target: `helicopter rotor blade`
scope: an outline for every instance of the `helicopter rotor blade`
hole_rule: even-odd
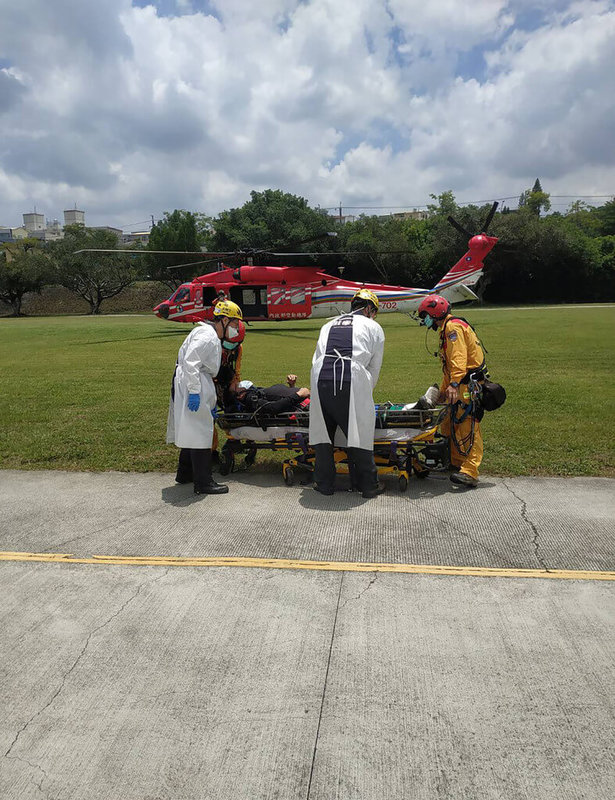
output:
[[[409,250],[364,251],[350,251],[327,252],[269,252],[265,254],[278,257],[293,256],[304,256],[327,257],[342,257],[352,255],[375,255],[398,254],[407,254],[413,252]]]
[[[165,268],[170,270],[193,266],[203,266],[209,264],[213,262],[220,262],[220,259],[215,258],[213,259],[209,259],[205,261],[201,261],[184,263],[169,266]],[[216,271],[214,270],[208,270],[211,271]]]
[[[451,216],[447,216],[447,221],[461,233],[469,239],[473,238],[471,233],[470,233],[460,224]]]
[[[489,226],[494,216],[499,203],[498,201],[495,201],[492,206],[488,214],[483,227],[482,232],[486,233]]]
[[[73,252],[73,255],[87,253],[108,253],[138,255],[191,255],[209,257],[226,257],[235,255],[235,252],[215,253],[200,251],[172,251],[150,250],[116,249],[82,249]]]
[[[289,247],[296,246],[300,246],[305,244],[322,240],[328,237],[335,238],[339,235],[334,231],[327,231],[310,237],[306,239],[293,242],[287,245]],[[271,251],[265,250],[259,252],[269,253]],[[286,252],[282,255],[289,255],[290,253]]]

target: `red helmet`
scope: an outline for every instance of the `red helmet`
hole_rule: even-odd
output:
[[[441,320],[450,312],[451,308],[450,302],[440,295],[432,294],[425,297],[421,302],[418,309],[418,315],[422,320],[427,315],[436,320]]]

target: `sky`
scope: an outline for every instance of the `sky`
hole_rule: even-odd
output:
[[[451,189],[460,203],[516,197],[539,178],[555,209],[564,212],[574,198],[584,196],[597,205],[615,193],[615,0],[472,0],[156,0],[0,0],[0,226],[18,226],[24,213],[34,210],[61,221],[63,209],[78,207],[86,212],[86,223],[140,231],[178,207],[214,216],[249,200],[250,192],[273,188],[303,196],[312,207],[335,208],[341,203],[346,214],[375,213],[423,207],[432,196]]]

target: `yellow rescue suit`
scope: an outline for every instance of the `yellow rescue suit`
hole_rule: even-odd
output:
[[[458,384],[458,403],[454,405],[441,426],[441,433],[450,439],[451,461],[453,465],[460,467],[460,471],[476,479],[483,454],[483,441],[479,421],[470,413],[466,413],[471,400],[467,379],[472,370],[484,366],[484,353],[477,335],[468,323],[449,314],[439,330],[440,337],[439,354],[442,364],[443,378],[440,390],[442,395],[451,383]]]

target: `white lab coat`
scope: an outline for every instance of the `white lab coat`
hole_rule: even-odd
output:
[[[212,411],[216,405],[216,393],[213,378],[219,371],[221,359],[221,343],[213,326],[206,323],[199,323],[186,338],[179,351],[174,381],[175,398],[170,400],[167,427],[166,443],[173,443],[180,448],[208,449],[212,447],[213,431],[213,423]],[[192,393],[198,393],[200,397],[200,405],[197,412],[190,411],[187,406],[188,395]]]
[[[359,313],[353,314],[352,357],[351,361],[341,360],[335,366],[336,380],[342,380],[342,370],[351,370],[351,384],[348,433],[348,446],[373,451],[375,423],[373,391],[378,379],[382,363],[385,337],[383,329],[377,322]],[[332,320],[322,327],[312,362],[309,437],[310,444],[330,443],[322,412],[318,392],[318,379],[324,362],[329,332],[336,320]]]

